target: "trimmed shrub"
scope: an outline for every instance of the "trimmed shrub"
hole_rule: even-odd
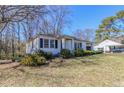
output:
[[[31,66],[37,66],[42,65],[46,63],[46,59],[44,57],[34,54],[33,55],[27,56],[22,59],[21,62],[22,65]]]
[[[96,54],[100,54],[104,52],[100,51],[95,51],[85,50],[84,52],[84,56],[92,55]]]
[[[45,52],[41,50],[37,50],[37,52],[36,50],[34,54],[45,57],[47,60],[48,58],[48,60],[53,58],[53,56],[51,52]]]
[[[45,52],[41,50],[36,50],[35,53],[36,54],[40,56],[44,56],[45,54]]]
[[[94,52],[89,50],[85,50],[84,52],[84,56],[93,55],[94,53]]]
[[[40,56],[36,54],[35,54],[33,55],[32,56],[33,62],[35,62],[35,65],[42,65],[46,63],[46,59],[42,56]]]
[[[53,58],[53,56],[51,52],[46,52],[44,55],[45,58],[48,59],[48,60]]]
[[[84,55],[84,51],[81,49],[77,49],[74,51],[74,55],[77,57],[79,57]]]
[[[94,54],[100,54],[104,52],[102,51],[94,51],[93,50]]]
[[[24,57],[21,61],[21,63],[22,65],[31,66],[35,65],[31,56],[28,56]]]
[[[66,49],[62,49],[60,53],[61,57],[66,58],[70,58],[72,54],[71,54],[70,50]]]

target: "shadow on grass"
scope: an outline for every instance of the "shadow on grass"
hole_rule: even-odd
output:
[[[59,73],[55,74],[51,72],[47,73],[48,72],[35,72],[29,71],[25,69],[21,68],[17,69],[18,71],[23,72],[26,76],[27,77],[31,77],[29,76],[34,77],[40,77],[46,80],[50,79],[51,78],[59,79],[64,78],[74,78],[71,76],[67,76],[69,75],[62,76],[61,73]]]
[[[52,68],[56,68],[63,67],[61,68],[67,67],[71,67],[76,66],[74,67],[81,65],[82,65],[86,66],[84,65],[89,66],[93,65],[91,66],[99,65],[100,65],[100,64],[91,60],[84,60],[82,59],[77,61],[75,60],[74,60],[70,62],[64,62],[60,63],[62,62],[55,63],[50,66]]]

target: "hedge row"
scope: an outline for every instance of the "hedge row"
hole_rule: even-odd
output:
[[[21,63],[22,65],[31,66],[36,66],[46,64],[46,60],[52,59],[53,57],[52,53],[50,52],[44,52],[41,50],[36,51],[34,54],[31,54],[27,55],[21,59]],[[98,54],[102,53],[103,52],[95,51],[83,50],[79,49],[72,51],[66,49],[62,49],[60,53],[60,56],[64,58],[78,57],[91,55]]]
[[[87,56],[97,54],[101,54],[103,52],[99,51],[93,51],[87,50],[77,49],[71,52],[71,51],[67,49],[63,49],[63,51],[62,49],[60,53],[61,57],[65,58],[76,57]]]

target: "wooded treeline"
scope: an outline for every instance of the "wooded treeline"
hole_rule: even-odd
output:
[[[42,33],[61,34],[63,30],[67,25],[69,22],[69,10],[64,6],[27,6],[23,5],[11,6],[2,6],[4,5],[0,6],[0,58],[4,56],[7,57],[13,57],[17,55],[21,55],[25,53],[25,43],[36,35]]]

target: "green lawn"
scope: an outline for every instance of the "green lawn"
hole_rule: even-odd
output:
[[[54,60],[49,66],[33,67],[27,67],[21,66],[17,68],[13,68],[4,70],[0,70],[0,86],[42,86],[55,86],[64,87],[75,86],[73,87],[80,86],[120,86],[124,86],[124,54],[101,54],[97,55],[70,59],[65,60],[63,63],[57,63],[58,59]]]

